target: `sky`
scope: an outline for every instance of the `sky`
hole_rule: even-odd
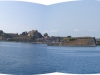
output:
[[[100,34],[99,36],[100,30],[100,1],[90,0],[83,0],[85,1],[66,2],[50,5],[48,6],[40,4],[28,2],[16,1],[0,1],[0,30],[2,30],[6,33],[19,33],[19,34],[23,32],[24,31],[28,31],[26,32],[33,30],[37,30],[43,34],[46,33],[51,36],[69,36],[69,35],[74,37],[85,36],[89,36],[93,37],[100,38]]]

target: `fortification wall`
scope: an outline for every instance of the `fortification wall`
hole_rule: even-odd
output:
[[[74,38],[74,40],[67,39],[66,41],[64,38],[64,40],[58,43],[54,42],[56,43],[48,43],[49,46],[96,46],[96,42],[94,37],[85,38],[87,37],[83,38],[85,37],[79,37],[81,38],[77,37],[79,38]]]

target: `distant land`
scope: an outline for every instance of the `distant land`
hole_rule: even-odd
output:
[[[30,32],[25,31],[20,34],[16,33],[6,33],[2,31],[4,30],[0,30],[0,41],[6,41],[10,42],[8,41],[13,42],[23,42],[37,44],[47,44],[49,46],[84,46],[82,47],[87,46],[91,46],[92,47],[99,46],[100,44],[100,39],[98,38],[86,36],[84,37],[76,37],[68,36],[64,37],[58,36],[49,36],[48,33],[41,34],[41,33],[37,31],[39,30],[34,30],[28,31]]]

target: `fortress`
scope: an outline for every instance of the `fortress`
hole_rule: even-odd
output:
[[[47,44],[50,46],[96,46],[96,42],[95,37],[72,37],[70,38],[65,38],[59,42],[53,42]]]
[[[95,37],[87,37],[89,36],[85,37],[73,37],[69,36],[65,37],[57,36],[51,36],[45,35],[47,36],[42,35],[41,33],[36,30],[29,31],[28,33],[26,32],[22,32],[22,34],[14,33],[4,33],[1,29],[0,34],[0,41],[6,41],[21,42],[26,42],[36,44],[36,43],[39,44],[47,44],[49,46],[89,46],[94,47],[98,45],[100,45],[100,40],[99,39],[95,39]]]

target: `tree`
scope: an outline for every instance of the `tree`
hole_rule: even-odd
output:
[[[29,33],[25,32],[22,32],[21,36],[22,35],[27,35]]]
[[[41,33],[38,32],[39,39],[40,38],[42,38],[43,37]]]
[[[2,37],[7,38],[12,38],[12,36],[8,34],[4,33],[3,32]]]
[[[71,38],[71,36],[66,36],[69,38]]]
[[[34,32],[33,37],[36,38],[42,38],[42,34],[38,32]]]
[[[75,41],[77,39],[73,38],[68,39],[71,41]]]
[[[46,33],[44,33],[44,37],[48,36],[48,34]]]
[[[41,33],[37,31],[33,31],[31,32],[33,36],[31,36],[31,40],[34,41],[38,38],[42,38],[43,37]]]
[[[3,34],[3,31],[1,29],[0,31],[0,36],[4,35]]]

